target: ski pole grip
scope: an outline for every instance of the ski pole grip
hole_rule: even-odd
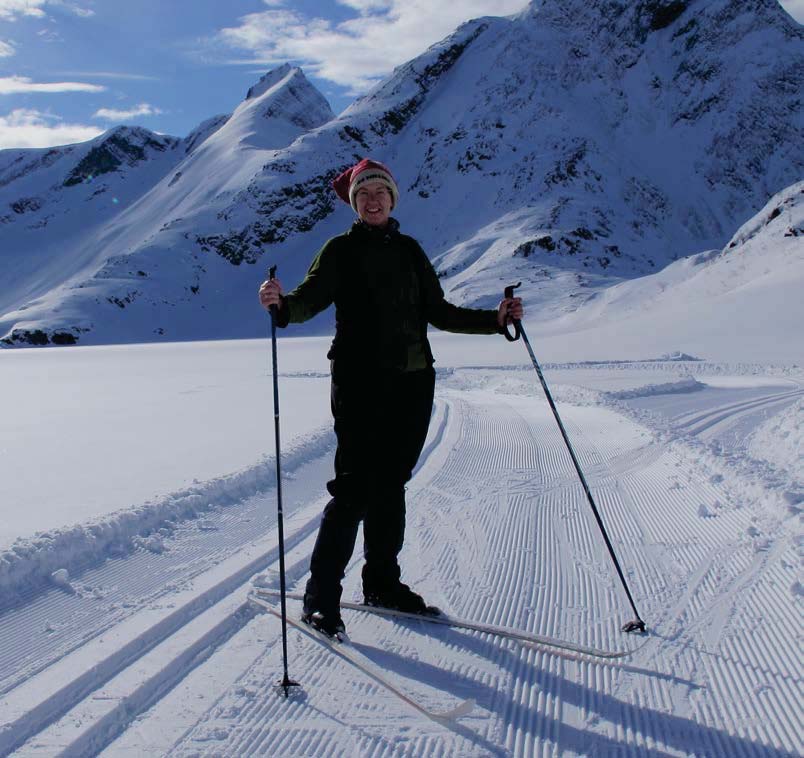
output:
[[[268,280],[273,281],[276,277],[276,273],[277,267],[274,263],[269,269],[268,274]],[[273,304],[270,308],[270,312],[273,318],[277,315],[277,306]]]
[[[509,331],[507,322],[503,324],[504,335],[509,342],[517,341],[520,337],[521,333],[521,327],[519,319],[513,319],[514,332],[513,336]],[[504,299],[514,298],[514,290],[521,286],[521,281],[515,285],[506,286],[504,292]]]

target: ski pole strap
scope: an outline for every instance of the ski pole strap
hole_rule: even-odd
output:
[[[513,336],[509,331],[507,321],[503,325],[504,335],[509,342],[517,341],[520,337],[521,333],[521,325],[519,319],[513,320],[514,332]],[[521,286],[521,281],[515,285],[510,285],[504,288],[504,299],[514,298],[514,290]]]

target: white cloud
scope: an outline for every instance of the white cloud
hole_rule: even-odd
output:
[[[337,4],[360,11],[371,11],[388,10],[393,7],[393,0],[336,0]]]
[[[68,6],[73,13],[78,16],[82,18],[88,18],[96,15],[94,10],[77,6]]]
[[[0,18],[13,21],[20,17],[28,16],[38,18],[46,17],[44,7],[48,6],[65,8],[72,13],[83,18],[94,16],[96,11],[65,0],[0,0]]]
[[[804,23],[804,0],[779,0],[782,6],[794,19],[800,23]]]
[[[139,116],[160,115],[163,111],[147,103],[143,103],[129,110],[99,109],[93,116],[93,118],[98,118],[110,121],[125,121]]]
[[[90,140],[103,132],[93,126],[65,123],[58,117],[35,110],[17,109],[6,116],[0,116],[0,149],[15,148],[36,148],[57,146]]]
[[[44,28],[36,32],[36,35],[42,40],[49,43],[64,42],[64,39],[61,35],[58,28],[54,27]]]
[[[44,17],[45,14],[42,8],[47,2],[47,0],[0,0],[0,19],[14,20],[19,16]]]
[[[3,42],[5,41],[0,40],[0,58],[9,57],[15,55],[15,49],[13,43]]]
[[[429,0],[338,0],[340,4],[355,10],[355,18],[336,24],[325,19],[306,16],[290,10],[269,10],[241,17],[239,26],[220,30],[217,41],[237,49],[248,51],[253,57],[246,61],[228,61],[232,63],[251,63],[284,60],[298,61],[309,71],[320,77],[350,88],[353,93],[362,92],[394,68],[421,53],[430,45],[444,38],[463,22],[483,15],[509,15],[525,8],[528,0],[464,0],[460,2],[434,3]]]
[[[78,82],[53,82],[47,83],[35,82],[26,77],[12,76],[10,77],[0,77],[0,95],[7,94],[38,93],[87,92],[98,92],[105,91],[106,87]]]

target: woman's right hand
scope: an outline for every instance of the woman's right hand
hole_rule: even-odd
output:
[[[264,281],[259,290],[259,298],[262,305],[268,310],[273,306],[279,306],[282,294],[282,286],[280,280],[275,279]]]

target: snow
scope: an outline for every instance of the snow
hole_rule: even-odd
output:
[[[620,399],[625,399],[637,397],[646,397],[656,395],[693,392],[697,390],[703,389],[705,385],[693,378],[686,378],[673,382],[645,385],[636,389],[616,391],[609,393],[611,398]]]
[[[791,477],[804,470],[804,403],[800,400],[783,411],[774,415],[758,427],[752,436],[749,448],[750,454],[757,459],[764,460],[784,471]]]
[[[532,755],[542,743],[567,756],[619,749],[688,756],[707,743],[707,756],[797,753],[795,690],[801,664],[782,640],[786,623],[802,600],[796,557],[802,482],[802,368],[751,361],[729,364],[644,353],[639,361],[551,361],[550,342],[539,344],[545,375],[613,539],[641,614],[652,630],[647,643],[622,663],[602,663],[469,634],[434,630],[347,612],[348,630],[359,651],[426,706],[446,710],[468,697],[478,704],[452,726],[432,723],[296,632],[289,634],[290,673],[302,682],[301,694],[287,702],[272,687],[282,668],[279,626],[247,604],[248,586],[278,587],[270,356],[268,340],[12,351],[0,354],[16,409],[42,405],[46,419],[80,396],[82,411],[61,421],[73,447],[98,464],[71,479],[67,464],[54,476],[2,477],[5,550],[0,555],[0,633],[7,642],[0,651],[1,750],[17,755],[216,755],[392,752]],[[525,350],[498,337],[433,334],[438,371],[436,408],[420,466],[409,488],[408,536],[402,562],[406,578],[449,613],[612,649],[638,646],[616,630],[631,616]],[[288,587],[302,587],[332,464],[325,339],[282,336],[279,347]],[[22,433],[3,453],[15,468],[59,453],[21,410],[12,418]],[[134,450],[106,433],[111,409],[127,409],[114,420],[142,443]],[[358,556],[346,571],[346,598],[360,597]],[[51,398],[36,377],[50,379]],[[744,686],[759,694],[746,702]]]
[[[9,361],[9,352],[0,353],[5,397],[4,425],[9,432],[0,443],[2,468],[15,474],[0,478],[0,549],[6,548],[14,537],[82,522],[180,490],[186,495],[201,482],[228,481],[231,487],[234,476],[266,476],[270,466],[262,460],[273,434],[270,346],[262,342],[214,343],[91,348],[52,352],[25,351]],[[283,341],[283,371],[292,374],[284,380],[284,411],[294,424],[286,429],[286,445],[313,436],[328,414],[327,379],[293,376],[308,354],[317,356],[305,365],[327,372],[323,339],[304,344],[292,339]],[[320,385],[321,391],[306,397],[300,389]]]

